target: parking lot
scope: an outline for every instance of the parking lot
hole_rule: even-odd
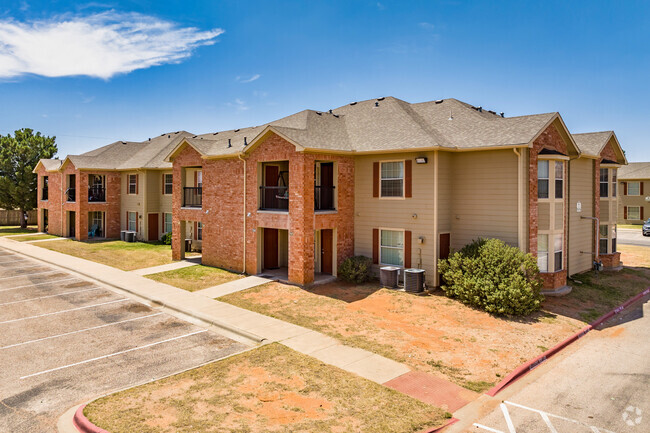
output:
[[[179,319],[84,279],[0,248],[0,432],[55,432],[57,418],[70,407],[106,393],[145,382],[224,357],[248,347],[209,330]]]

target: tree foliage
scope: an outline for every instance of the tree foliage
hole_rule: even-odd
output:
[[[543,298],[540,291],[542,285],[536,260],[531,254],[526,254],[517,248],[507,245],[503,241],[496,239],[480,239],[467,245],[447,259],[439,260],[439,270],[445,282],[441,287],[447,296],[457,299],[466,304],[479,308],[496,315],[527,315],[539,309]]]
[[[7,209],[18,209],[25,211],[34,209],[37,204],[37,175],[32,172],[39,160],[53,157],[57,153],[56,137],[50,137],[44,136],[39,132],[34,133],[32,129],[25,128],[15,131],[14,135],[8,134],[4,136],[0,135],[0,207]]]

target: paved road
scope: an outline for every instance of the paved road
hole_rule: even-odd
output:
[[[486,416],[479,420],[467,431],[501,433],[596,433],[600,432],[645,433],[650,431],[650,303],[642,307],[641,303],[623,317],[618,317],[607,323],[603,329],[591,332],[572,347],[573,351],[547,362],[548,371],[532,383],[507,398]]]
[[[184,370],[228,355],[246,348],[243,344],[232,341],[211,331],[181,320],[66,272],[0,249],[0,432],[55,432],[57,418],[70,407],[100,395]]]
[[[617,242],[620,244],[634,245],[641,246],[646,246],[650,247],[650,236],[643,237],[641,229],[626,229],[618,228],[617,231]]]

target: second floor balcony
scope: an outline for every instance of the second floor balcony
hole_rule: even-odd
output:
[[[335,186],[315,186],[314,195],[314,207],[315,211],[332,211],[336,209],[335,206],[334,196]]]
[[[202,208],[202,187],[183,187],[183,198],[182,207],[197,208]]]
[[[260,186],[260,203],[259,210],[278,211],[289,211],[289,191],[287,186]]]
[[[42,188],[41,199],[41,200],[45,201],[48,200],[49,195],[48,188],[47,186]]]
[[[89,187],[88,192],[88,202],[106,202],[106,187],[99,185],[94,185]]]

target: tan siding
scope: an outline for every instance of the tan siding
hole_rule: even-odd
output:
[[[569,244],[568,267],[569,275],[589,270],[592,265],[592,258],[591,254],[594,246],[593,238],[594,230],[594,224],[593,220],[581,219],[582,216],[593,217],[594,195],[594,185],[593,160],[581,158],[570,162],[569,197],[569,229],[568,240]],[[582,211],[577,213],[577,202],[580,202]]]
[[[482,237],[493,237],[501,239],[511,245],[516,246],[518,242],[517,225],[518,204],[517,199],[517,157],[510,149],[501,151],[483,151],[452,154],[452,232],[451,241],[452,249],[456,250],[475,239]]]
[[[434,191],[433,152],[426,153],[396,154],[380,156],[364,156],[355,158],[355,254],[372,257],[372,228],[392,228],[412,231],[412,243],[411,254],[413,267],[420,266],[427,271],[427,282],[433,282],[434,241],[433,221]],[[412,171],[412,197],[404,199],[382,199],[373,197],[373,162],[385,160],[413,159],[418,156],[425,156],[429,159],[427,164],[416,164],[413,160]],[[418,244],[417,240],[422,235],[425,239],[424,244]],[[418,216],[413,219],[413,213]]]
[[[543,230],[550,230],[550,202],[538,202],[538,230],[542,231]]]
[[[448,152],[439,152],[438,158],[439,158],[438,166],[439,174],[439,187],[438,192],[439,196],[438,201],[439,210],[438,215],[438,228],[440,233],[450,232],[452,227],[452,155]]]
[[[643,194],[638,196],[625,196],[624,191],[623,182],[619,182],[618,193],[618,204],[617,202],[618,211],[617,220],[619,224],[639,224],[641,220],[624,219],[624,206],[638,206],[644,208],[644,219],[650,218],[650,201],[646,201],[645,198],[650,196],[650,180],[640,180],[643,185]]]
[[[162,194],[162,184],[160,188],[161,194],[159,200],[159,211],[162,213],[172,213],[172,194]],[[172,174],[172,171],[166,171],[164,172],[160,172],[160,179],[161,183],[163,174]]]
[[[600,220],[601,224],[606,224],[609,220],[610,201],[607,199],[602,199],[601,197],[600,206]]]
[[[556,202],[554,207],[555,217],[554,221],[555,223],[555,230],[563,230],[564,226],[564,206],[563,202]]]
[[[120,226],[122,230],[127,229],[128,221],[127,222],[126,212],[137,212],[139,217],[143,215],[144,206],[143,205],[144,176],[142,172],[130,171],[132,172],[123,172],[121,175],[121,209],[120,214],[121,224]],[[128,174],[139,174],[139,181],[138,194],[128,194]],[[143,225],[144,215],[142,218],[138,218],[138,237],[141,238],[143,233]]]

